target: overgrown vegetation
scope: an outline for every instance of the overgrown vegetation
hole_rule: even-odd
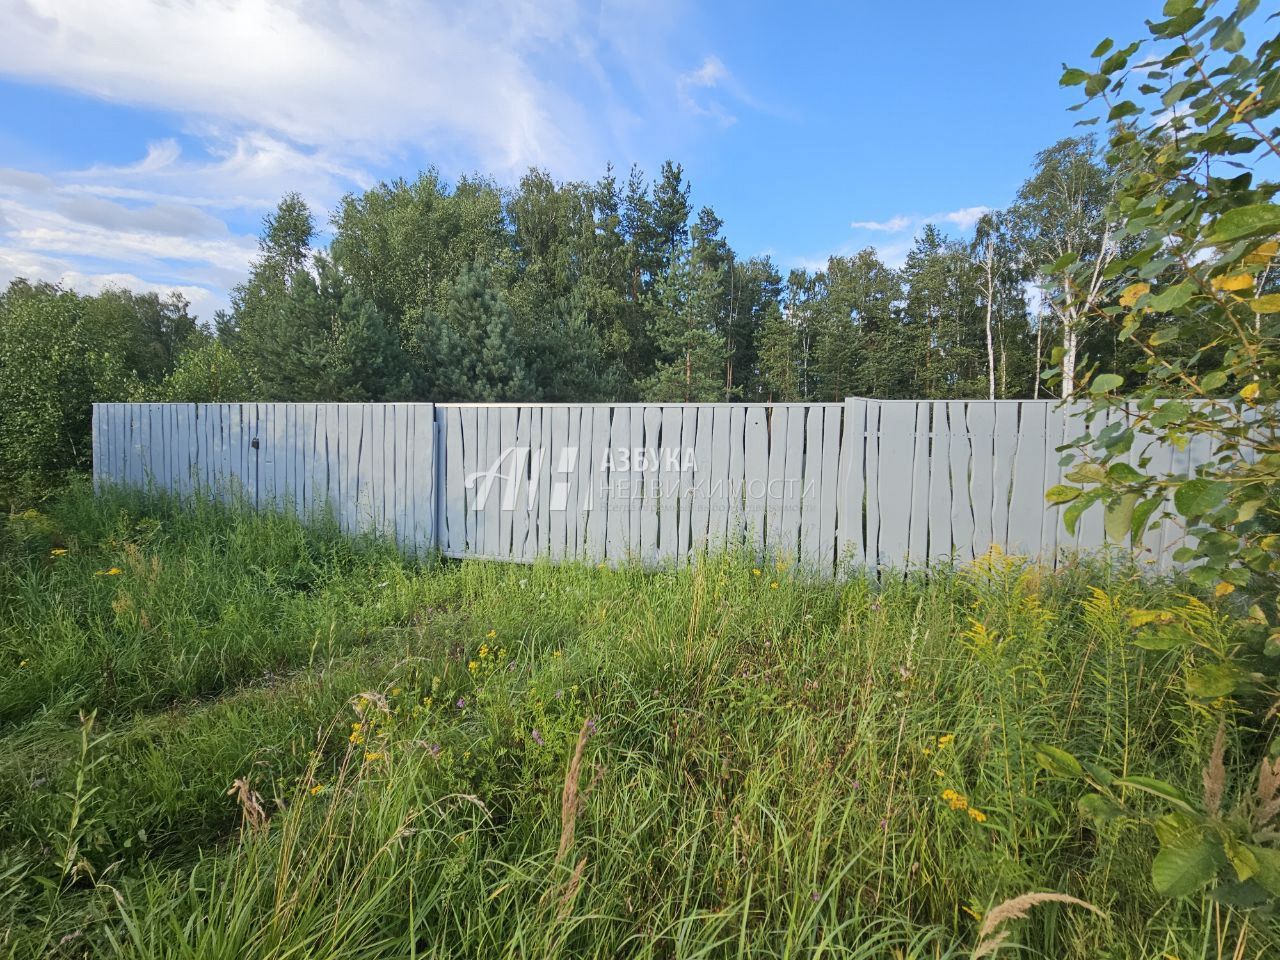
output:
[[[1256,25],[1257,0],[1225,3],[1171,0],[1145,40],[1118,48],[1108,39],[1095,49],[1096,69],[1069,69],[1063,83],[1084,85],[1086,96],[1122,125],[1112,133],[1110,162],[1129,171],[1104,217],[1118,226],[1118,253],[1101,272],[1087,264],[1057,264],[1081,322],[1093,322],[1140,352],[1141,383],[1133,385],[1126,371],[1100,365],[1090,380],[1090,432],[1076,447],[1082,457],[1052,498],[1065,503],[1069,525],[1095,502],[1105,506],[1107,528],[1115,538],[1138,537],[1165,512],[1174,512],[1190,534],[1174,556],[1188,565],[1187,579],[1222,599],[1233,620],[1228,634],[1207,627],[1200,617],[1150,611],[1134,615],[1141,645],[1158,651],[1197,647],[1205,663],[1187,677],[1188,695],[1224,731],[1209,757],[1205,796],[1198,800],[1150,776],[1134,786],[1165,800],[1158,817],[1126,808],[1126,783],[1116,783],[1109,767],[1084,769],[1069,757],[1059,757],[1058,772],[1088,779],[1098,792],[1087,801],[1094,815],[1150,823],[1161,846],[1153,878],[1160,890],[1177,897],[1208,887],[1225,904],[1272,907],[1280,896],[1280,855],[1276,818],[1280,808],[1280,740],[1277,736],[1280,556],[1280,297],[1274,289],[1280,227],[1279,182],[1268,178],[1280,160],[1280,138],[1273,121],[1280,108],[1280,39],[1270,33],[1251,46],[1245,33]],[[1151,440],[1199,450],[1190,467],[1161,468],[1150,455]],[[1110,296],[1085,302],[1089,286],[1110,291]]]
[[[1203,659],[1195,648],[1151,652],[1132,645],[1132,611],[1164,608],[1229,636],[1231,621],[1216,608],[1120,566],[1066,564],[1057,573],[996,554],[963,571],[810,582],[787,565],[729,556],[672,571],[476,564],[414,566],[378,542],[353,543],[282,517],[72,489],[41,513],[16,514],[4,524],[0,580],[0,954],[24,956],[735,956],[962,957],[999,936],[1051,957],[1265,956],[1280,946],[1272,921],[1191,898],[1168,904],[1150,888],[1151,844],[1142,833],[1075,812],[1081,789],[1044,772],[1045,746],[1155,774],[1196,796],[1217,721],[1183,696],[1183,682]],[[1082,899],[1099,914],[1054,897],[1001,902],[1040,891]]]

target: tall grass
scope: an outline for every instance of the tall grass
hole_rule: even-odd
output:
[[[156,957],[963,957],[977,948],[984,918],[1035,957],[1265,956],[1280,946],[1274,927],[1209,902],[1165,903],[1149,892],[1149,839],[1119,824],[1100,829],[1076,811],[1071,788],[1045,776],[1034,758],[1039,742],[1137,767],[1195,790],[1215,729],[1181,695],[1182,654],[1143,652],[1129,643],[1129,609],[1181,603],[1177,585],[1146,582],[1132,570],[1085,564],[1053,572],[997,555],[967,569],[830,584],[745,556],[714,557],[682,570],[407,563],[381,543],[353,543],[282,517],[73,491],[43,514],[12,517],[4,528],[0,595],[0,954]],[[992,907],[1029,892],[1063,893],[1095,905],[1100,914],[1053,899]]]

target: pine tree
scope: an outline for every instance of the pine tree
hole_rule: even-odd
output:
[[[538,390],[523,358],[522,344],[517,339],[513,316],[504,298],[494,287],[492,274],[481,265],[465,268],[453,284],[440,311],[424,310],[413,333],[415,358],[420,369],[414,392],[421,398],[436,401],[459,400],[481,402],[526,401],[538,399]]]
[[[398,337],[371,301],[325,257],[316,257],[314,275],[303,268],[295,271],[285,290],[257,310],[235,340],[236,353],[254,373],[262,398],[271,401],[357,402],[407,398],[411,382],[410,363],[401,348]]]
[[[725,349],[714,322],[720,292],[719,277],[712,271],[698,269],[687,252],[676,257],[657,289],[658,311],[654,321],[654,338],[661,352],[661,358],[653,375],[646,381],[643,392],[646,399],[661,402],[704,402],[722,399]]]

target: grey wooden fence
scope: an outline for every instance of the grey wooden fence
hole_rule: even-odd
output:
[[[183,495],[241,496],[260,507],[331,512],[345,531],[384,531],[412,552],[438,549],[448,556],[511,560],[674,561],[740,544],[826,572],[844,563],[896,566],[976,557],[993,547],[1054,561],[1066,553],[1105,546],[1100,512],[1087,513],[1074,537],[1066,534],[1057,510],[1045,507],[1044,490],[1063,479],[1057,448],[1083,432],[1083,412],[1046,401],[881,401],[850,399],[838,404],[99,404],[94,407],[94,481],[157,488]],[[1151,456],[1153,468],[1187,473],[1205,452],[1139,442],[1130,457]],[[1135,548],[1152,564],[1166,568],[1181,531],[1164,520]]]

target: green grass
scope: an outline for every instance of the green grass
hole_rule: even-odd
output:
[[[72,489],[39,513],[9,517],[0,544],[0,956],[257,957],[968,957],[978,940],[979,917],[1008,897],[1032,891],[1068,892],[1106,913],[1047,903],[1007,928],[1031,957],[1266,957],[1280,942],[1268,923],[1201,900],[1167,903],[1150,891],[1151,837],[1123,823],[1100,828],[1076,811],[1079,789],[1049,777],[1034,760],[1039,741],[1196,791],[1214,728],[1181,694],[1187,654],[1147,653],[1129,643],[1128,609],[1182,603],[1176,585],[1146,582],[1131,570],[1083,564],[1054,573],[1001,557],[969,570],[829,584],[747,557],[719,557],[679,571],[407,562],[381,542],[354,543],[285,518]],[[953,809],[943,791],[962,795],[969,809]]]

